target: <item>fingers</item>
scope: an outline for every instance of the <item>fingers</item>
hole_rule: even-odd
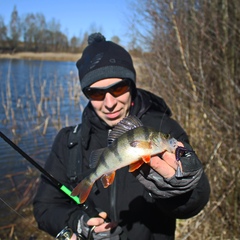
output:
[[[100,225],[95,227],[94,232],[99,233],[99,232],[103,232],[111,230],[111,229],[116,227],[118,225],[115,223],[111,222],[109,223],[104,223]]]
[[[101,212],[100,214],[99,212],[99,217],[90,218],[87,223],[87,225],[91,226],[95,226],[94,231],[95,232],[97,233],[102,232],[108,231],[113,228],[117,226],[115,223],[111,222],[105,222],[106,217],[107,219],[107,214],[105,212]]]
[[[99,215],[99,217],[90,218],[87,223],[89,226],[97,226],[104,223],[106,221],[104,220],[107,216],[107,213],[103,212],[100,212]]]
[[[96,226],[104,223],[104,219],[103,219],[99,217],[93,217],[95,218],[91,218],[87,221],[87,225],[92,226]]]
[[[170,178],[173,176],[174,176],[178,166],[179,166],[179,162],[176,161],[176,157],[174,153],[172,153],[165,151],[167,152],[164,152],[161,159],[157,156],[152,157],[151,159],[150,166],[161,175],[165,178]],[[182,146],[184,145],[180,142],[178,142],[178,146]]]
[[[150,166],[157,172],[165,178],[170,178],[174,175],[177,168],[177,164],[175,163],[171,163],[170,165],[165,161],[164,161],[157,156],[151,158]],[[176,160],[175,161],[176,163]]]
[[[107,213],[105,212],[100,212],[99,215],[101,218],[106,219],[107,217]]]

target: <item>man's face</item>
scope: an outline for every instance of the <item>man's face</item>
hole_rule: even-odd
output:
[[[120,81],[125,81],[120,78],[107,78],[109,79],[104,79],[96,82],[90,86],[90,88],[94,88],[95,92],[102,92],[97,90],[105,89],[108,87],[112,86],[113,87],[109,89],[109,93],[107,89],[104,98],[101,100],[90,99],[90,101],[94,109],[98,116],[110,126],[114,126],[125,117],[129,114],[129,110],[131,105],[131,95],[128,87],[127,87]],[[114,89],[114,93],[112,95],[111,93],[111,89]],[[117,84],[120,83],[120,85],[114,85]],[[114,97],[114,94],[115,94],[116,97]]]

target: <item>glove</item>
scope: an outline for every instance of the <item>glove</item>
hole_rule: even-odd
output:
[[[92,235],[94,240],[119,240],[120,238],[119,234],[120,235],[122,231],[122,228],[119,226],[115,227],[117,228],[112,229],[109,231],[97,233],[93,232],[93,234]]]
[[[176,196],[182,194],[191,190],[195,188],[203,172],[202,164],[201,163],[197,156],[189,145],[185,143],[184,147],[191,151],[186,151],[186,153],[180,157],[180,160],[182,165],[183,175],[181,178],[174,176],[170,178],[165,178],[155,171],[147,164],[142,165],[142,167],[137,170],[135,174],[136,178],[148,189],[150,193],[159,198],[168,198]]]
[[[88,226],[86,222],[90,219],[89,218],[86,214],[83,214],[81,218],[79,219],[77,228],[77,232],[82,235],[88,239],[99,240],[119,240],[120,238],[119,234],[120,235],[122,231],[122,229],[119,225],[115,228],[105,232],[96,233],[93,231],[93,227]],[[90,236],[91,235],[93,236]]]

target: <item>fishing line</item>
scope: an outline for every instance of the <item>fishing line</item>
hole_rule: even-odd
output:
[[[30,221],[30,224],[27,217],[25,217],[17,211],[7,203],[4,199],[0,197],[0,199],[10,210],[11,208],[11,212],[12,211],[20,217],[29,222],[25,223],[24,224],[24,225],[28,225],[29,227],[29,224],[33,227],[39,231],[38,227],[37,227],[32,223]]]
[[[159,128],[161,132],[162,123],[163,125],[163,120],[165,116],[166,115],[168,115],[166,113],[168,109],[168,107],[166,107],[165,112],[164,110],[163,115],[159,123]]]
[[[25,219],[26,219],[24,216],[19,213],[12,207],[4,200],[0,197],[0,200],[9,208],[15,213],[19,216]]]

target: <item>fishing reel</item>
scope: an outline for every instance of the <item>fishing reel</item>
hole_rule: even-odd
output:
[[[58,233],[55,239],[58,240],[71,240],[72,237],[74,233],[73,233],[72,229],[67,226],[65,228]],[[81,234],[77,234],[76,236],[76,240],[92,240],[92,234],[95,227],[95,226],[91,228],[88,234],[88,237],[86,237]]]
[[[95,209],[93,202],[89,200],[86,201],[86,202],[80,205],[81,210],[85,211],[88,215],[89,216],[93,217],[98,215],[99,212]],[[64,229],[59,232],[55,239],[58,240],[70,240],[74,233],[70,227],[66,226]],[[92,235],[95,227],[94,225],[93,227],[89,229],[88,236],[86,237],[81,234],[77,234],[77,240],[91,240],[93,239]]]
[[[73,233],[72,229],[67,226],[65,228],[60,231],[57,235],[55,239],[58,240],[70,240],[72,238],[73,234]]]

